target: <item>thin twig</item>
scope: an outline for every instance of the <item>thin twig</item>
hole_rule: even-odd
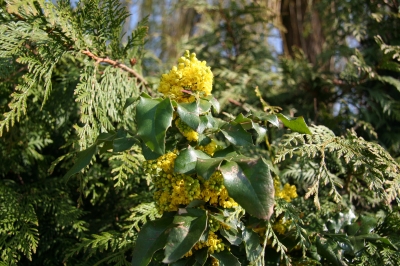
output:
[[[143,84],[147,87],[148,86],[148,82],[138,73],[134,70],[124,64],[118,62],[114,60],[107,58],[102,58],[95,55],[88,50],[84,51],[81,52],[93,59],[98,63],[103,63],[101,62],[107,63],[115,67],[117,67],[131,74],[135,77]]]

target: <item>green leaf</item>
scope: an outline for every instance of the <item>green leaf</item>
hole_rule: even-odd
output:
[[[142,153],[145,159],[148,160],[154,160],[160,157],[160,155],[159,154],[154,152],[148,148],[148,146],[143,143],[142,142],[141,148],[142,146]]]
[[[199,150],[197,150],[189,146],[188,148],[180,152],[175,161],[175,172],[180,173],[190,174],[195,172],[195,170],[198,158],[207,159],[211,158],[207,154]]]
[[[135,138],[131,137],[126,137],[122,138],[114,139],[113,144],[113,151],[116,152],[121,152],[130,149],[134,144],[137,140]]]
[[[189,208],[185,209],[181,209],[187,212],[180,215],[175,216],[174,222],[177,226],[172,229],[168,237],[167,244],[165,250],[165,257],[163,261],[165,263],[170,263],[176,261],[182,257],[198,242],[206,228],[207,222],[207,216],[206,211],[198,209],[192,209]]]
[[[157,250],[162,249],[166,245],[170,226],[171,226],[174,217],[163,217],[160,219],[154,221],[150,221],[145,224],[139,233],[136,243],[137,243],[133,252],[132,266],[144,266],[148,265],[153,255]]]
[[[165,152],[165,138],[167,129],[171,126],[172,119],[173,115],[173,110],[169,97],[161,101],[141,96],[137,105],[136,118],[138,130],[137,132],[138,136],[142,139],[146,146],[153,152],[159,155],[163,155]]]
[[[353,237],[356,239],[359,239],[365,242],[364,240],[371,241],[379,241],[391,247],[392,249],[397,250],[399,249],[387,238],[381,236],[377,234],[367,234],[365,235],[361,235]]]
[[[372,232],[370,231],[373,231],[377,225],[377,221],[376,218],[369,216],[363,215],[357,220],[360,227],[358,234],[368,234]]]
[[[255,131],[256,131],[258,136],[257,135],[256,143],[258,144],[265,140],[266,136],[267,129],[261,126],[256,123],[252,122],[253,127]]]
[[[196,252],[195,253],[195,258],[198,264],[200,265],[204,265],[206,263],[208,256],[208,249],[204,248],[202,249],[201,249]]]
[[[243,228],[242,236],[244,244],[245,244],[246,255],[247,259],[251,262],[256,261],[260,256],[263,250],[263,249],[260,244],[260,239],[257,233],[248,228]]]
[[[241,233],[235,228],[231,227],[228,229],[222,228],[219,230],[222,236],[226,238],[230,244],[238,246],[242,242]]]
[[[72,168],[65,174],[63,178],[68,178],[73,175],[79,172],[83,169],[88,165],[89,165],[92,158],[96,153],[97,151],[97,146],[95,145],[93,145],[88,148],[78,153],[76,161]]]
[[[187,258],[181,259],[173,263],[169,264],[171,266],[200,266],[197,262],[194,257],[189,257]]]
[[[263,140],[265,139],[266,134],[267,130],[263,127],[256,123],[251,119],[242,115],[243,114],[239,114],[233,122],[240,124],[245,130],[253,129],[257,132],[258,136],[256,142],[259,143]]]
[[[200,119],[199,117],[200,113],[199,109],[198,104],[197,102],[194,102],[190,103],[178,103],[177,106],[177,112],[182,121],[194,130],[197,130],[200,124]]]
[[[232,121],[234,122],[241,125],[245,130],[251,129],[253,127],[252,124],[253,121],[249,118],[242,115],[244,114],[240,114]]]
[[[114,134],[112,133],[100,133],[96,140],[97,144],[99,144],[106,141],[113,141],[115,139],[116,135],[114,132]]]
[[[307,125],[305,122],[303,117],[289,118],[281,114],[277,114],[278,117],[286,127],[290,128],[293,131],[303,134],[312,134]]]
[[[339,251],[340,247],[338,247],[337,243],[332,241],[328,239],[324,239],[317,236],[316,243],[317,250],[318,254],[325,258],[331,263],[334,265],[339,266],[345,266],[346,264],[341,258],[339,254],[341,253]]]
[[[208,126],[209,128],[209,121],[207,116],[203,115],[202,115],[199,117],[200,121],[199,125],[196,131],[199,133],[202,133]]]
[[[279,121],[277,115],[273,114],[257,113],[256,114],[252,116],[256,118],[257,118],[262,121],[267,121],[269,122],[276,127],[279,127]]]
[[[220,104],[217,99],[212,96],[210,96],[209,100],[211,104],[214,109],[215,112],[218,113],[220,112]]]
[[[212,105],[208,100],[200,99],[199,98],[198,104],[199,102],[200,113],[205,113],[209,111]]]
[[[251,134],[244,130],[242,126],[239,124],[225,124],[221,129],[221,131],[224,135],[227,140],[233,144],[239,146],[246,146],[253,145]]]
[[[123,109],[124,110],[134,103],[137,99],[137,98],[136,98],[131,97],[127,98],[125,103]]]
[[[272,214],[274,202],[274,189],[273,182],[268,165],[263,158],[260,158],[254,166],[254,164],[248,165],[248,166],[244,173],[243,171],[236,162],[228,162],[224,165],[220,167],[221,172],[224,178],[224,184],[228,191],[229,196],[233,198],[238,203],[250,214],[255,217],[266,220],[268,220]]]
[[[212,158],[208,159],[198,158],[196,166],[196,171],[200,176],[206,180],[208,180],[215,171],[221,164],[224,160],[224,158]]]
[[[219,266],[240,266],[241,264],[237,258],[230,252],[226,250],[223,250],[223,251],[216,253],[210,255],[219,261]]]

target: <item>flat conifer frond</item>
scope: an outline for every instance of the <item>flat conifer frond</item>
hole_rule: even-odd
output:
[[[326,186],[336,202],[340,202],[341,196],[340,190],[345,189],[349,191],[351,196],[357,197],[357,195],[352,195],[352,188],[358,187],[373,193],[375,197],[389,204],[396,199],[400,188],[400,167],[396,161],[380,146],[374,143],[365,141],[363,138],[357,137],[353,131],[348,131],[347,135],[339,137],[334,135],[334,133],[324,126],[315,126],[311,128],[313,133],[312,135],[293,133],[284,136],[282,140],[282,147],[278,153],[276,158],[276,162],[284,161],[286,156],[297,158],[301,169],[306,168],[306,172],[289,170],[286,174],[290,174],[294,175],[298,178],[305,178],[309,185],[308,190],[305,196],[309,197],[313,195],[316,206],[319,207],[318,193],[321,188]]]

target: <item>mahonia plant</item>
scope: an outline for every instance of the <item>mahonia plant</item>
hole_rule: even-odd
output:
[[[268,228],[282,234],[290,225],[290,220],[277,218],[272,226],[270,219],[273,212],[275,197],[284,199],[288,202],[297,197],[295,186],[287,184],[282,185],[278,179],[273,180],[267,159],[246,157],[240,153],[238,147],[254,145],[254,139],[259,142],[265,138],[266,127],[268,122],[275,125],[278,117],[290,127],[298,126],[299,132],[308,133],[308,128],[302,119],[294,124],[284,116],[271,115],[257,116],[250,114],[246,116],[240,115],[231,121],[224,121],[212,115],[219,112],[219,102],[211,95],[213,75],[205,61],[199,61],[194,53],[187,51],[179,61],[168,73],[162,75],[158,91],[163,94],[163,98],[155,99],[145,94],[140,95],[136,109],[137,133],[142,144],[143,155],[147,159],[143,166],[145,174],[151,178],[154,188],[154,199],[158,212],[163,216],[159,219],[146,223],[139,233],[133,256],[132,265],[148,265],[150,261],[168,264],[178,262],[184,265],[204,265],[206,262],[211,265],[240,265],[248,263],[264,265],[264,251],[267,246],[278,246],[275,233],[266,235]],[[245,249],[245,258],[241,255]]]

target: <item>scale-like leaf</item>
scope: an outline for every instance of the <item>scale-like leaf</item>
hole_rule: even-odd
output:
[[[160,219],[153,221],[148,221],[143,227],[139,233],[136,243],[137,243],[133,252],[132,266],[144,266],[148,265],[153,255],[157,250],[162,249],[166,245],[169,231],[169,227],[170,227],[174,217],[170,216],[171,217],[163,217]]]
[[[175,227],[171,229],[165,250],[165,257],[163,261],[165,263],[170,263],[176,261],[182,257],[198,242],[206,228],[207,224],[207,218],[206,211],[198,209],[194,209],[186,208],[187,213],[175,216],[174,221]]]
[[[161,101],[157,99],[153,99],[146,97],[146,94],[140,97],[136,112],[137,122],[138,131],[137,132],[138,136],[142,139],[146,146],[153,152],[159,155],[165,154],[165,137],[167,129],[171,126],[172,119],[173,115],[173,110],[169,97]]]
[[[302,116],[294,118],[290,118],[285,116],[281,114],[277,114],[278,117],[286,127],[290,128],[293,131],[304,134],[312,134],[310,130],[305,122],[303,117]]]
[[[195,172],[195,170],[198,158],[207,159],[211,158],[207,154],[199,150],[197,150],[191,147],[188,147],[188,148],[180,152],[175,161],[175,172],[189,174]]]
[[[268,220],[273,212],[274,198],[274,190],[273,181],[267,164],[261,157],[255,165],[249,165],[252,167],[246,167],[245,172],[242,169],[236,162],[228,162],[224,165],[220,167],[221,172],[224,178],[224,184],[227,189],[230,196],[244,208],[247,212],[255,217],[266,220]],[[247,165],[242,163],[242,167]]]

